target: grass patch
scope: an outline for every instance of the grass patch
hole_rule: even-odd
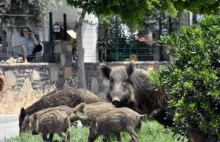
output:
[[[141,130],[138,134],[139,136],[139,142],[148,142],[146,141],[153,142],[178,142],[177,137],[173,137],[173,133],[171,131],[165,132],[163,126],[162,126],[156,122],[152,121],[154,122],[149,122],[143,123]],[[77,128],[71,128],[71,142],[87,142],[89,131],[90,130],[86,127],[79,127]],[[43,141],[41,135],[34,136],[29,133],[24,133],[26,134],[23,134],[19,137],[13,137],[4,141],[8,142],[41,142]],[[122,140],[123,142],[127,142],[130,141],[131,138],[130,137],[127,133],[123,132],[122,134],[121,132]],[[61,140],[57,134],[56,133],[53,141],[59,141]],[[111,137],[109,141],[110,142],[116,141],[115,138],[116,137]],[[102,142],[101,137],[100,137],[95,141],[98,142]]]

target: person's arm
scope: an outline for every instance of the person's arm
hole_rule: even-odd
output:
[[[39,42],[35,37],[33,33],[31,33],[31,36],[35,45],[35,46],[41,44]]]
[[[23,52],[24,62],[28,62],[27,59],[27,48],[26,41],[24,39],[20,39],[19,44],[20,46],[21,44],[21,48],[20,52]]]

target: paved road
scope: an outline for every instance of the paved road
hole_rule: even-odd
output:
[[[0,115],[0,142],[4,142],[4,138],[8,138],[13,136],[17,136],[19,134],[18,119],[18,115],[16,114],[12,114],[14,115]]]
[[[4,138],[9,138],[15,136],[17,136],[19,133],[18,121],[14,121],[16,122],[12,122],[0,124],[0,142],[4,142]]]

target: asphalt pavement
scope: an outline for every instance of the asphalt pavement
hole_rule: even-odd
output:
[[[4,142],[4,139],[6,138],[15,137],[13,136],[18,136],[19,134],[19,128],[18,123],[19,125],[18,118],[18,114],[11,114],[9,115],[0,115],[0,142]]]

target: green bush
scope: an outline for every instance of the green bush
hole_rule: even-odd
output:
[[[193,128],[208,134],[216,134],[220,137],[220,75],[220,17],[218,16],[209,15],[204,18],[199,24],[188,27],[184,27],[179,31],[168,36],[163,36],[161,41],[168,46],[170,55],[174,57],[175,59],[174,63],[165,69],[153,74],[151,78],[155,83],[157,85],[161,85],[167,89],[171,97],[169,103],[174,116],[175,125],[174,130],[179,133],[186,134],[187,128]]]

